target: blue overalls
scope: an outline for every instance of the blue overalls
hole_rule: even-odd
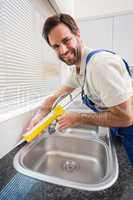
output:
[[[127,127],[111,128],[110,129],[112,136],[120,136],[121,138],[121,140],[125,148],[130,161],[133,168],[133,123],[131,126]],[[99,110],[96,106],[87,96],[84,92],[84,88],[86,76],[86,72],[87,64],[92,56],[97,53],[104,51],[109,52],[114,54],[116,53],[107,50],[99,49],[101,50],[96,50],[89,53],[86,60],[86,64],[84,78],[82,89],[81,95],[83,103],[86,105],[95,112],[99,112],[102,110]],[[130,76],[132,76],[128,65],[127,62],[123,59],[124,62],[127,70]]]

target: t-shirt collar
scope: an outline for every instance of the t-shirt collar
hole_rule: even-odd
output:
[[[85,46],[83,50],[83,54],[81,59],[80,70],[79,75],[84,75],[84,74],[86,63],[87,56],[91,50],[90,48],[89,50],[89,48]]]

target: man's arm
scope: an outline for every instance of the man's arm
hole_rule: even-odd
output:
[[[87,113],[89,114],[84,113],[80,113],[80,119],[82,124],[86,124],[97,125],[109,127],[127,127],[133,124],[133,101],[131,96],[128,100],[120,104],[110,108],[107,111],[95,113]]]
[[[108,109],[107,111],[94,113],[83,113],[71,112],[67,112],[63,115],[58,118],[59,128],[61,130],[65,129],[66,128],[73,127],[82,124],[86,124],[102,126],[109,127],[127,127],[133,124],[133,103],[131,102],[132,100],[130,97],[128,100],[118,105]]]

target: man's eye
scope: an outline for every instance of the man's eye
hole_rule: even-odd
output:
[[[57,45],[53,46],[54,51],[55,50],[58,50],[59,46],[60,45]]]
[[[63,41],[64,43],[65,44],[66,44],[70,42],[71,40],[71,38],[67,38]]]

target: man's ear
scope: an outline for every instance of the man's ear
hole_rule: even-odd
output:
[[[80,30],[78,29],[77,33],[76,31],[76,36],[80,37]]]

